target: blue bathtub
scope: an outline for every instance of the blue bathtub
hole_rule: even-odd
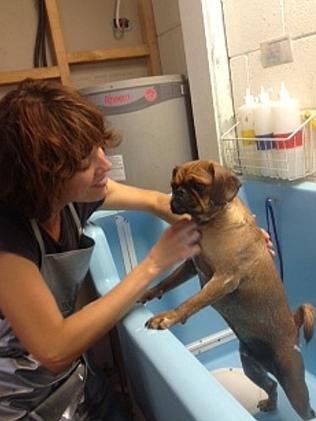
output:
[[[295,421],[300,420],[279,388],[278,409],[271,413],[250,412],[222,384],[216,374],[221,371],[239,373],[241,365],[238,353],[238,342],[221,317],[210,306],[189,319],[185,325],[177,325],[166,331],[147,330],[144,326],[146,320],[156,313],[176,306],[198,290],[199,286],[197,277],[169,292],[160,300],[155,300],[145,305],[136,305],[119,324],[120,341],[134,397],[149,421],[248,421],[252,420]],[[266,228],[265,201],[268,196],[272,201],[284,263],[284,283],[290,306],[294,308],[303,302],[310,302],[316,306],[315,272],[316,268],[316,184],[308,182],[293,184],[246,181],[240,192],[240,196],[256,216],[259,226]],[[150,247],[156,242],[166,225],[163,221],[148,214],[139,212],[112,212],[100,211],[95,213],[91,219],[94,225],[87,228],[96,241],[96,247],[91,264],[91,275],[98,293],[102,295],[108,292],[130,268],[143,258]],[[306,368],[306,377],[313,407],[316,408],[316,335],[307,347],[302,340],[301,346]]]

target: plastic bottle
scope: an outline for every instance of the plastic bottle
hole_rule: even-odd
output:
[[[243,138],[255,138],[254,123],[254,117],[253,113],[255,104],[255,100],[253,96],[250,92],[249,88],[246,89],[246,94],[244,98],[244,104],[238,109],[238,113],[240,124],[240,136]],[[251,144],[253,142],[244,141],[243,143],[247,144]]]
[[[239,131],[239,137],[242,139],[239,142],[239,151],[241,166],[244,174],[260,174],[259,167],[260,169],[260,165],[256,143],[255,139],[254,120],[254,116],[255,100],[253,96],[250,92],[249,88],[246,89],[246,94],[244,98],[244,104],[238,109]]]
[[[277,152],[278,172],[278,176],[284,179],[295,179],[304,176],[305,172],[305,155],[303,141],[303,135],[302,130],[295,131],[301,126],[300,110],[298,101],[290,97],[290,95],[282,81],[279,93],[279,100],[274,103],[273,110],[273,133],[275,140],[275,144]]]
[[[257,148],[260,154],[260,161],[261,175],[273,177],[277,175],[274,159],[273,150],[274,144],[273,146],[272,110],[272,105],[269,96],[268,92],[265,91],[262,86],[260,93],[258,97],[258,102],[254,110],[254,119],[255,137],[263,140],[257,141]]]

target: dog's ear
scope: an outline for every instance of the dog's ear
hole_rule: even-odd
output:
[[[209,171],[213,178],[212,194],[212,199],[215,204],[224,204],[231,201],[237,194],[239,189],[241,185],[240,181],[237,176],[227,169],[220,165],[210,163],[209,167]]]
[[[172,178],[173,180],[178,170],[178,166],[174,167],[174,168],[172,172]]]

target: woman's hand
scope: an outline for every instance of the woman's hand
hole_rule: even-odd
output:
[[[270,237],[269,233],[265,230],[261,228],[260,229],[262,234],[269,252],[272,257],[275,257],[276,254],[273,247],[273,244]],[[256,219],[256,215],[254,214],[252,214],[253,218]]]
[[[153,209],[153,213],[170,224],[173,224],[179,221],[186,220],[190,220],[191,216],[188,214],[184,214],[180,215],[174,214],[171,210],[170,203],[171,199],[171,195],[163,193],[157,192],[156,200],[155,202],[155,206]]]
[[[274,257],[276,254],[273,247],[273,244],[269,235],[268,232],[261,228],[261,231],[262,233],[267,246],[268,250],[272,257]]]
[[[130,186],[108,179],[107,190],[105,201],[101,207],[105,209],[126,210],[137,210],[149,212],[171,224],[184,219],[191,219],[190,215],[177,215],[172,213],[170,206],[171,195],[157,191],[138,188],[133,186]]]
[[[175,264],[188,258],[192,257],[200,252],[200,247],[199,242],[200,234],[195,223],[193,221],[185,220],[177,222],[166,230],[164,232],[157,243],[153,247],[150,251],[147,257],[151,263],[151,269],[156,276],[165,271]]]

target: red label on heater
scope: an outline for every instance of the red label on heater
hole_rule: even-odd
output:
[[[274,134],[275,139],[274,144],[275,149],[279,149],[279,150],[283,149],[287,149],[294,148],[300,146],[302,146],[303,142],[303,137],[302,130],[301,130],[286,140],[277,140],[283,138],[287,139],[286,138],[290,136],[290,133],[286,134]]]
[[[115,95],[115,94],[113,95],[106,95],[104,98],[105,105],[110,106],[117,105],[121,105],[126,104],[130,102],[130,95],[128,94],[121,94]]]
[[[156,100],[157,96],[157,92],[155,88],[151,87],[146,89],[144,95],[145,99],[149,102],[154,102]]]

